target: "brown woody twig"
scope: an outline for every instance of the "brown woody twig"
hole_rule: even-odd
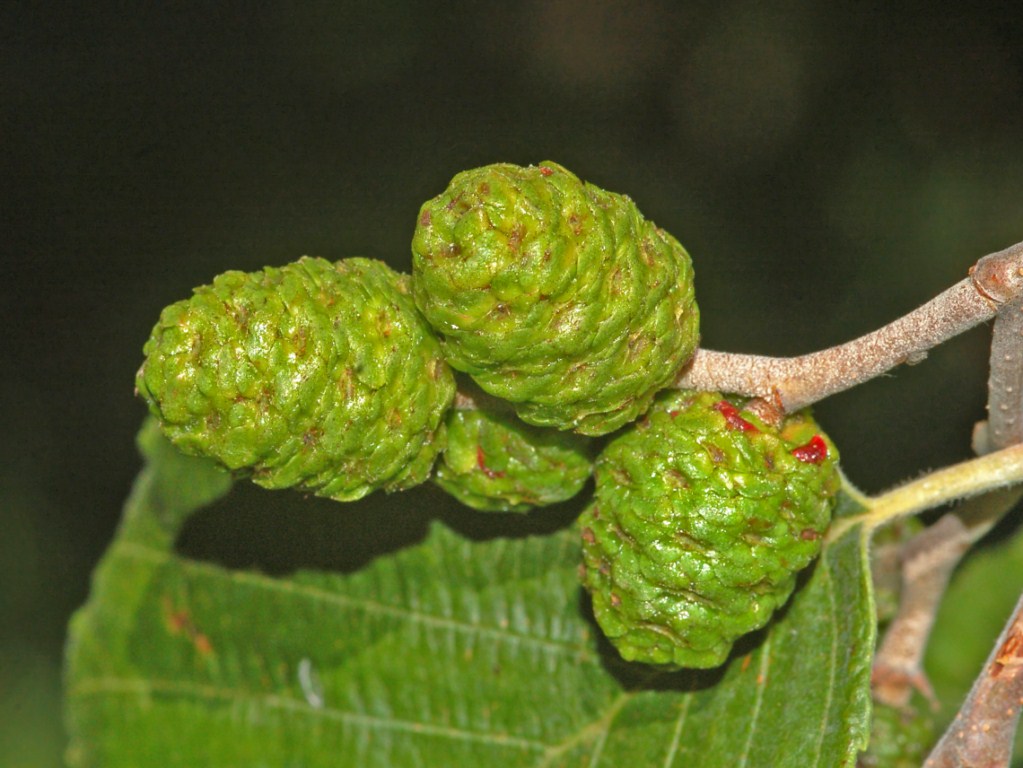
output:
[[[931,348],[995,316],[1002,306],[1023,294],[1023,242],[1009,248],[981,258],[967,277],[924,305],[884,327],[849,342],[817,352],[790,358],[782,358],[728,353],[699,349],[677,379],[677,386],[693,389],[722,391],[775,401],[784,411],[793,411],[875,377],[900,364],[920,362]]]
[[[968,529],[956,515],[948,514],[908,542],[902,549],[902,585],[898,611],[878,648],[872,669],[872,689],[875,700],[890,706],[907,707],[914,688],[933,701],[934,697],[922,667],[922,657],[942,597],[952,571],[971,543]]]

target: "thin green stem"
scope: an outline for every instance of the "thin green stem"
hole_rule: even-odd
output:
[[[965,498],[1023,482],[1023,445],[1016,445],[936,471],[880,495],[868,498],[866,514],[836,520],[828,535],[829,541],[835,541],[853,525],[862,524],[867,531],[899,518],[917,514],[955,500]]]

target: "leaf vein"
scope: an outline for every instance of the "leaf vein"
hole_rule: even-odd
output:
[[[537,767],[542,768],[553,765],[553,761],[574,747],[590,738],[596,736],[596,747],[589,764],[591,768],[596,765],[609,734],[611,725],[616,716],[626,704],[636,694],[631,691],[623,691],[611,702],[606,711],[598,717],[584,724],[567,737],[557,744],[549,746],[542,762]]]
[[[174,696],[210,701],[220,700],[229,701],[257,700],[268,709],[297,711],[309,716],[354,725],[358,727],[440,737],[534,752],[544,752],[549,746],[539,741],[498,733],[485,733],[443,725],[380,717],[328,707],[313,707],[303,700],[267,693],[258,693],[237,689],[231,689],[182,681],[119,677],[102,677],[82,680],[67,694],[72,697],[83,698],[92,696],[123,695],[147,696],[153,694]]]
[[[672,739],[667,753],[665,757],[664,768],[670,768],[673,764],[681,743],[681,736],[684,729],[684,725],[693,696],[691,694],[683,696],[678,719],[675,726]]]

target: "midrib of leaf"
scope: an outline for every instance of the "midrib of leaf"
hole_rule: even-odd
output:
[[[269,693],[201,684],[186,681],[120,677],[86,679],[68,692],[69,696],[80,699],[92,696],[115,695],[139,695],[162,694],[207,701],[256,702],[267,708],[300,712],[306,717],[341,722],[361,726],[365,728],[434,736],[514,748],[533,752],[549,750],[549,745],[534,740],[497,733],[482,733],[424,722],[385,718],[323,706],[315,707],[300,699]]]
[[[623,692],[615,701],[602,718],[594,724],[596,730],[599,735],[597,742],[589,763],[589,768],[596,768],[604,749],[611,725],[614,719],[632,696],[631,692]]]
[[[615,718],[635,694],[633,691],[622,691],[597,718],[579,728],[557,744],[548,746],[542,762],[538,763],[536,768],[548,768],[557,759],[575,747],[590,741],[595,741],[595,748],[591,756],[589,763],[590,768],[597,766],[613,722]],[[651,673],[650,679],[656,677],[658,673]]]

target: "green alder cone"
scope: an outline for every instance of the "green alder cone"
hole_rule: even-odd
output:
[[[444,416],[454,397],[454,378],[431,332],[411,300],[408,276],[400,275],[381,262],[358,257],[332,263],[324,259],[305,257],[292,264],[251,273],[229,271],[163,311],[143,351],[146,356],[135,385],[169,438],[184,452],[211,457],[267,488],[293,487],[340,501],[357,499],[376,489],[400,490],[425,481],[444,442]]]
[[[592,450],[589,440],[576,434],[541,428],[525,424],[513,414],[472,409],[450,411],[447,418],[447,444],[435,468],[434,483],[468,506],[483,511],[527,512],[535,507],[553,504],[570,499],[582,489],[592,472]]]
[[[787,417],[780,430],[772,429],[751,413],[739,410],[719,394],[683,391],[663,393],[645,418],[610,442],[596,462],[596,496],[580,518],[584,560],[581,579],[591,594],[596,621],[624,659],[675,668],[709,668],[724,663],[736,638],[765,625],[794,589],[797,574],[819,554],[840,483],[837,450],[806,412]]]
[[[698,316],[690,257],[676,240],[642,216],[630,198],[601,190],[552,162],[537,166],[491,165],[457,174],[442,194],[422,205],[413,241],[413,290],[416,303],[441,339],[445,356],[454,368],[469,374],[486,392],[514,403],[519,416],[529,423],[592,435],[606,434],[634,420],[648,408],[656,392],[671,383],[698,345]]]

